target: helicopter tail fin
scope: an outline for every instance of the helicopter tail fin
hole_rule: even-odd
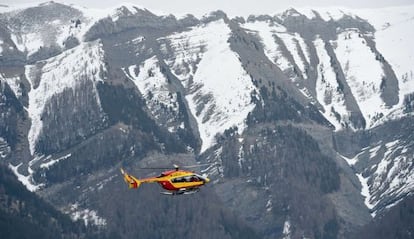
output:
[[[140,180],[131,175],[130,175],[127,173],[121,168],[121,172],[124,178],[124,181],[128,184],[129,188],[138,188],[140,186],[141,182]]]

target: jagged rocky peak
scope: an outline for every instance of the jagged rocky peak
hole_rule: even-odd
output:
[[[228,20],[228,17],[226,13],[221,10],[215,10],[217,11],[213,11],[206,15],[201,19],[202,22],[207,23],[214,21],[216,21],[222,19],[226,21]]]
[[[288,9],[281,14],[282,19],[283,18],[291,17],[295,17],[304,16],[294,8],[290,8]]]
[[[270,22],[274,20],[274,18],[269,15],[249,15],[248,19],[247,17],[247,22],[263,21]]]
[[[291,19],[295,19],[296,21],[300,21],[304,22],[311,21],[315,22],[316,21],[332,22],[349,21],[360,21],[358,22],[366,21],[361,18],[347,9],[335,8],[317,8],[319,9],[303,8],[298,9],[290,8],[285,11],[274,16],[280,19],[280,20],[285,21]]]
[[[246,21],[244,17],[236,16],[238,17],[235,17],[231,19],[232,21],[237,23],[240,24],[245,24],[246,22]]]
[[[124,17],[132,17],[130,16],[139,17],[144,17],[142,16],[151,17],[156,17],[156,15],[147,9],[142,7],[131,4],[123,4],[115,9],[114,12],[113,17],[117,18]]]
[[[179,19],[179,22],[183,25],[189,25],[189,26],[198,24],[201,21],[193,15],[191,14],[186,14],[185,16]]]

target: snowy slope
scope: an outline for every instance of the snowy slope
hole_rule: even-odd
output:
[[[372,201],[377,204],[379,202],[387,196],[392,196],[395,198],[399,198],[410,192],[412,192],[414,188],[414,174],[412,170],[413,166],[414,166],[412,153],[407,153],[409,148],[412,148],[412,143],[406,142],[400,142],[397,140],[382,145],[385,149],[385,153],[381,155],[382,159],[376,166],[371,169],[375,172],[371,176],[371,181],[370,190],[373,194]]]
[[[263,45],[265,53],[267,57],[284,71],[293,69],[292,63],[284,56],[280,46],[275,42],[274,34],[278,33],[282,33],[286,32],[286,28],[279,24],[270,24],[270,22],[260,21],[253,22],[248,22],[242,25],[243,27],[256,34],[260,38]]]
[[[189,31],[172,35],[167,38],[170,43],[170,47],[173,52],[173,57],[167,59],[168,65],[172,68],[174,73],[182,82],[188,93],[186,97],[189,104],[190,110],[197,120],[199,130],[202,143],[201,153],[208,148],[215,142],[215,134],[223,132],[230,127],[237,126],[240,132],[244,130],[245,124],[244,122],[249,112],[253,110],[254,105],[251,101],[251,93],[255,88],[248,74],[242,67],[237,54],[231,50],[228,41],[231,32],[229,28],[222,19],[200,26],[194,27]]]
[[[344,127],[343,123],[347,121],[348,116],[348,111],[345,104],[345,99],[342,91],[338,90],[339,86],[334,69],[331,65],[331,59],[327,52],[325,48],[325,43],[322,39],[318,38],[312,43],[314,43],[318,58],[319,58],[319,63],[317,68],[318,76],[316,83],[316,91],[318,102],[323,106],[325,110],[323,114],[335,127],[336,130],[340,130]]]
[[[313,20],[320,18],[327,23],[337,21],[346,21],[346,19],[364,19],[374,27],[375,31],[365,34],[354,27],[346,29],[337,28],[337,38],[331,41],[336,56],[345,74],[346,80],[349,85],[366,122],[366,128],[372,128],[389,120],[399,118],[405,115],[402,111],[405,96],[414,91],[414,71],[413,67],[414,57],[414,51],[411,46],[414,32],[410,30],[414,28],[414,6],[404,6],[379,9],[350,9],[342,7],[316,8],[306,8],[290,9],[276,16],[281,19],[286,19],[290,17],[301,17],[301,15]],[[284,59],[279,47],[271,38],[273,30],[263,22],[245,23],[247,28],[256,30],[264,41],[265,51],[272,60],[283,70],[292,66],[292,62]],[[387,76],[382,63],[371,47],[374,47],[391,67],[398,79],[399,99],[398,103],[388,107],[381,98],[381,87],[382,78]],[[289,46],[289,37],[282,38],[284,35],[279,33],[299,69],[303,73],[303,67],[304,59],[298,58],[300,49]],[[283,26],[272,22],[273,27],[279,32],[283,32]],[[372,38],[375,45],[370,47],[363,37]],[[295,36],[302,49],[306,49],[306,45],[302,46],[300,39]],[[329,111],[320,97],[318,102],[325,106],[325,111]],[[269,54],[269,49],[273,49],[273,54]],[[341,103],[334,108],[341,108]],[[333,124],[334,120],[328,118]],[[295,33],[289,33],[291,37]]]
[[[405,95],[414,92],[414,50],[412,46],[412,39],[414,39],[414,17],[414,5],[412,6],[379,9],[374,11],[372,10],[356,10],[357,14],[372,24],[376,28],[375,37],[376,47],[391,65],[399,81],[400,94],[399,92],[400,103],[399,108],[401,105]]]
[[[371,216],[376,216],[379,210],[391,207],[404,197],[414,191],[414,164],[412,151],[413,143],[400,139],[396,139],[388,142],[379,141],[376,145],[365,148],[353,159],[347,160],[350,165],[358,168],[363,165],[368,165],[369,167],[363,168],[361,173],[357,173],[358,178],[361,182],[362,188],[361,194],[365,197],[365,204],[371,211]]]
[[[126,74],[135,84],[143,95],[151,112],[151,114],[157,118],[162,117],[163,112],[166,111],[169,113],[164,120],[167,124],[169,131],[173,132],[177,130],[173,127],[170,127],[169,124],[173,124],[177,118],[173,116],[178,115],[178,110],[177,95],[170,92],[168,80],[162,73],[156,56],[155,56],[148,59],[139,66],[133,65],[124,70]]]
[[[300,72],[301,72],[304,79],[306,80],[307,76],[306,75],[306,65],[304,64],[309,64],[309,55],[306,44],[299,34],[295,33],[294,34],[290,33],[284,33],[286,34],[281,33],[283,34],[278,34],[290,53],[293,57],[294,61],[299,68]],[[305,57],[302,57],[302,53],[303,55]]]
[[[31,84],[31,89],[29,93],[29,103],[28,112],[32,122],[28,137],[31,153],[34,154],[37,139],[42,130],[42,122],[41,117],[46,103],[54,96],[62,92],[68,88],[74,90],[78,84],[83,81],[88,80],[95,82],[102,81],[101,74],[104,68],[102,44],[98,41],[82,44],[55,57],[49,59],[43,64],[31,65],[27,65],[25,72],[27,78]],[[100,106],[100,100],[96,92],[96,100]]]
[[[309,51],[303,38],[297,33],[291,33],[287,31],[285,27],[275,22],[263,21],[254,21],[241,25],[245,28],[257,34],[264,47],[266,56],[284,71],[293,70],[293,65],[297,65],[297,66],[305,80],[307,78],[306,67],[310,61]],[[281,42],[277,41],[275,37],[279,38]]]
[[[335,53],[340,63],[345,75],[347,82],[351,89],[353,95],[356,99],[360,109],[364,117],[367,122],[367,126],[370,127],[375,123],[375,121],[381,113],[385,115],[388,114],[388,110],[380,96],[381,92],[380,86],[383,78],[385,75],[382,68],[381,63],[377,60],[375,55],[368,46],[361,33],[356,30],[351,29],[338,35],[338,40],[330,42],[334,48]]]

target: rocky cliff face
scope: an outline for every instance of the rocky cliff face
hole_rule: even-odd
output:
[[[134,236],[143,237],[173,235],[177,237],[258,238],[348,238],[351,233],[404,200],[413,192],[412,108],[414,83],[410,61],[413,54],[405,46],[410,40],[409,27],[414,24],[412,8],[383,10],[378,15],[392,13],[386,22],[368,10],[351,12],[332,10],[311,11],[290,9],[274,16],[254,16],[230,19],[221,11],[213,12],[201,19],[189,15],[181,20],[171,16],[158,16],[145,9],[126,5],[100,16],[86,10],[51,2],[30,8],[0,14],[0,156],[26,186],[75,219],[81,218],[87,224],[96,224],[108,234],[124,238]],[[120,165],[141,176],[149,173],[133,170],[142,166],[164,166],[173,164],[192,164],[197,161],[214,164],[201,170],[215,181],[199,194],[182,200],[189,201],[185,208],[180,199],[159,198],[155,189],[145,188],[136,192],[127,191],[118,172]],[[154,216],[144,222],[135,219],[143,214]]]

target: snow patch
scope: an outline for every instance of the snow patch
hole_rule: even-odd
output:
[[[370,158],[374,158],[377,154],[378,150],[382,149],[381,148],[381,145],[379,145],[369,150],[370,156]]]
[[[266,211],[269,212],[273,211],[272,210],[272,198],[270,197],[267,202],[265,208],[266,206]]]
[[[323,8],[318,8],[317,11],[320,16],[324,21],[328,21],[332,20],[336,21],[342,18],[346,15],[353,15],[343,8],[333,7],[321,7]]]
[[[238,164],[240,168],[241,169],[242,169],[242,165],[244,160],[244,154],[243,145],[240,145],[238,155]]]
[[[310,8],[296,8],[297,11],[301,13],[301,14],[305,16],[309,19],[317,18],[316,17],[316,16],[314,12],[316,10],[314,10]]]
[[[114,46],[132,45],[140,45],[138,44],[142,42],[146,39],[145,38],[144,36],[140,36],[131,40],[128,40],[123,42],[115,43]]]
[[[368,182],[368,178],[365,178],[361,175],[363,174],[356,174],[360,182],[362,187],[361,190],[361,195],[365,198],[364,202],[366,206],[370,209],[372,209],[375,205],[371,203],[371,197]]]
[[[42,38],[42,37],[39,32],[34,31],[36,32],[20,33],[11,33],[11,38],[15,44],[18,49],[23,52],[27,51],[28,55],[30,55],[36,52],[42,47],[46,44],[45,43]]]
[[[290,239],[291,237],[291,224],[289,220],[286,220],[283,227],[283,237],[281,238],[286,239]]]
[[[12,90],[17,98],[21,97],[22,95],[22,90],[20,86],[20,77],[14,76],[16,77],[5,77],[3,74],[3,79],[5,80]]]
[[[111,181],[115,178],[119,176],[117,175],[113,175],[108,178],[103,180],[102,180],[96,185],[96,189],[98,190],[102,190],[107,183]]]
[[[80,208],[78,204],[73,204],[70,206],[70,210],[69,212],[71,217],[73,221],[82,220],[87,227],[89,224],[93,224],[99,226],[105,226],[107,223],[105,218],[99,217],[97,212],[93,210],[89,209],[84,209]]]
[[[2,51],[3,53],[3,43],[4,43],[2,39],[0,39],[0,56],[3,56]]]
[[[40,164],[40,168],[44,168],[47,169],[51,166],[57,163],[62,160],[64,160],[72,156],[71,155],[70,153],[66,155],[59,158],[50,160],[49,162]]]
[[[34,165],[41,161],[46,161],[51,159],[53,157],[50,155],[47,156],[43,155],[36,155],[33,159],[29,161],[28,167],[27,169],[29,173],[29,174],[33,174],[34,172],[34,170],[32,168]]]
[[[0,158],[3,159],[5,158],[10,154],[11,150],[11,149],[7,142],[4,138],[0,137]]]
[[[360,153],[354,157],[353,158],[349,158],[345,156],[338,153],[336,153],[348,163],[348,165],[352,166],[356,164],[358,161],[358,156],[362,154],[364,152],[362,152]]]
[[[403,200],[405,198],[402,198],[398,200],[393,203],[386,206],[386,207],[384,208],[389,209],[395,206]]]
[[[45,184],[40,184],[36,185],[33,180],[33,175],[31,174],[27,175],[27,176],[20,173],[19,174],[18,168],[23,164],[21,163],[16,166],[14,166],[11,164],[9,164],[9,167],[17,177],[18,179],[29,191],[34,192],[41,188]]]
[[[221,177],[225,176],[223,175],[224,169],[222,161],[221,156],[223,149],[222,147],[217,148],[213,153],[208,156],[207,161],[207,162],[212,163],[212,164],[205,169],[200,171],[202,172],[201,173],[208,175],[218,175]],[[214,183],[218,182],[219,179],[217,179]]]

